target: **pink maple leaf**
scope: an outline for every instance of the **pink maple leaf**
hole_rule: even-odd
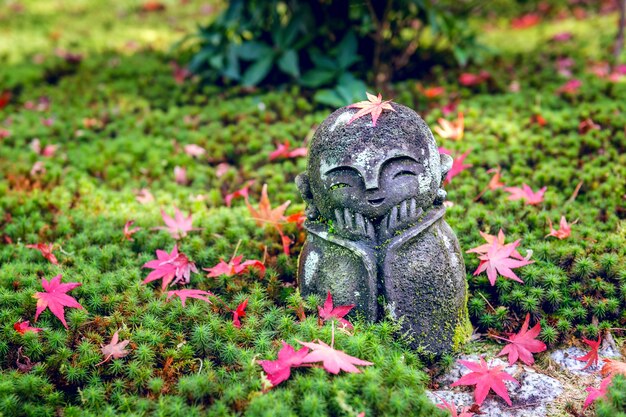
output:
[[[66,329],[68,328],[64,315],[64,307],[83,309],[85,308],[75,299],[65,293],[81,285],[81,283],[74,282],[61,284],[62,275],[60,273],[49,281],[42,277],[42,286],[45,292],[37,292],[32,296],[37,299],[37,307],[35,317],[35,323],[40,315],[47,307],[61,321]]]
[[[58,265],[58,260],[52,252],[53,248],[53,243],[48,244],[40,243],[35,244],[29,244],[25,247],[39,250],[42,256],[46,259],[53,264]]]
[[[206,302],[212,304],[210,300],[206,297],[213,296],[211,292],[201,290],[193,289],[183,289],[181,290],[167,291],[167,302],[173,297],[177,295],[180,299],[183,307],[185,307],[187,298],[193,298],[201,300]]]
[[[292,346],[281,340],[282,347],[278,354],[278,358],[275,360],[261,360],[257,361],[262,367],[272,385],[275,386],[286,380],[290,377],[292,367],[297,367],[302,364],[304,359],[309,352],[308,347],[303,347],[297,351]]]
[[[194,157],[199,157],[205,154],[206,150],[203,148],[195,144],[189,144],[184,146],[184,150],[187,155]]]
[[[493,390],[499,396],[504,399],[510,407],[512,404],[506,386],[503,381],[508,380],[518,383],[516,379],[506,372],[503,371],[505,365],[491,367],[486,363],[483,357],[480,357],[480,363],[461,360],[457,361],[473,371],[451,384],[451,387],[462,385],[475,385],[474,397],[478,405],[482,405],[490,390]]]
[[[601,382],[599,389],[594,387],[587,387],[586,390],[589,393],[585,400],[584,405],[584,410],[590,405],[597,399],[606,397],[607,393],[608,393],[608,389],[612,382],[612,376],[604,378]]]
[[[143,280],[143,285],[162,278],[162,291],[171,283],[173,284],[182,283],[190,283],[190,272],[199,273],[194,263],[190,261],[184,253],[179,253],[176,244],[171,253],[161,250],[156,250],[157,259],[148,262],[143,265],[143,268],[148,268],[155,269]]]
[[[529,324],[530,314],[527,314],[521,329],[517,334],[511,334],[509,339],[497,337],[510,343],[505,346],[497,356],[508,354],[509,365],[513,365],[519,359],[527,365],[532,366],[534,362],[533,353],[538,353],[546,350],[547,348],[544,343],[536,339],[541,330],[541,326],[539,322],[530,330],[528,330]]]
[[[112,358],[117,359],[124,357],[130,352],[126,350],[126,347],[131,340],[125,340],[119,343],[119,335],[117,330],[113,335],[109,344],[105,345],[101,345],[101,350],[104,357],[104,360],[96,365],[97,366],[102,364],[108,361]]]
[[[256,181],[252,180],[250,180],[246,182],[246,183],[242,188],[230,194],[227,194],[224,199],[227,206],[228,207],[230,207],[233,199],[237,197],[241,197],[245,199],[246,201],[248,200],[249,192],[249,187]]]
[[[524,282],[511,270],[517,268],[533,263],[533,261],[514,259],[510,257],[515,250],[520,241],[518,240],[514,242],[503,246],[501,246],[496,240],[486,254],[479,256],[481,261],[478,267],[474,273],[475,276],[485,271],[492,286],[495,284],[498,274],[506,278],[522,283]]]
[[[575,358],[576,360],[583,361],[587,361],[586,366],[582,369],[586,369],[591,366],[595,366],[598,364],[599,356],[599,351],[602,341],[599,335],[597,341],[589,340],[583,337],[583,342],[590,346],[591,350],[584,356]]]
[[[152,229],[157,230],[167,230],[174,239],[180,239],[186,237],[188,232],[192,231],[201,230],[201,229],[192,227],[192,216],[191,212],[186,218],[177,207],[174,207],[175,213],[174,218],[170,217],[165,211],[161,209],[161,214],[164,221],[167,227],[156,227]]]
[[[553,236],[561,240],[571,236],[571,225],[567,221],[564,216],[561,216],[560,223],[560,229],[558,230],[554,229],[552,222],[549,218],[548,220],[550,229],[550,233],[544,237]],[[576,224],[575,220],[572,224]]]
[[[242,262],[243,258],[243,254],[232,258],[227,264],[222,258],[218,264],[211,268],[203,268],[203,270],[209,272],[208,277],[217,277],[223,275],[229,276],[238,275],[244,272],[250,268],[258,268],[260,277],[263,277],[265,273],[265,267],[261,261],[255,260],[249,260]]]
[[[245,310],[247,306],[248,302],[248,298],[246,298],[243,302],[238,305],[236,309],[232,311],[233,315],[233,319],[232,321],[233,325],[237,328],[240,328],[241,326],[240,318],[243,318],[246,314]]]
[[[356,120],[369,114],[371,115],[372,121],[372,126],[375,127],[378,119],[382,113],[383,110],[390,110],[395,112],[395,109],[391,106],[392,100],[383,101],[380,93],[376,96],[366,92],[368,100],[355,103],[346,107],[351,108],[356,108],[361,109],[355,114],[354,114],[347,124],[349,124]]]
[[[544,201],[544,194],[548,187],[544,187],[535,193],[527,184],[523,183],[522,188],[518,187],[508,187],[503,190],[511,194],[508,198],[509,201],[524,200],[526,205],[537,205]]]
[[[129,220],[129,221],[125,223],[124,230],[124,235],[126,240],[131,241],[135,241],[132,237],[132,235],[142,229],[139,227],[131,228],[135,221],[133,220]]]
[[[468,168],[474,166],[471,164],[464,164],[464,160],[468,155],[470,151],[468,151],[453,159],[453,163],[452,167],[448,173],[446,174],[445,183],[449,184],[453,178]]]
[[[283,158],[287,159],[292,158],[302,157],[307,155],[307,148],[303,147],[297,148],[290,150],[290,145],[289,141],[285,140],[282,144],[277,144],[276,150],[270,153],[269,160],[272,161],[279,158]]]
[[[152,194],[148,189],[144,188],[139,190],[136,193],[136,200],[141,204],[146,204],[154,201],[155,200]]]
[[[466,253],[477,253],[480,255],[486,255],[496,241],[499,247],[504,247],[506,238],[504,233],[502,229],[500,229],[497,236],[488,234],[481,231],[478,231],[481,235],[486,241],[487,243],[471,249],[466,251]],[[511,254],[512,257],[521,260],[526,259],[515,249]]]
[[[368,366],[373,364],[373,363],[351,356],[342,351],[337,350],[318,339],[318,343],[297,341],[302,345],[312,350],[302,361],[304,363],[314,363],[321,362],[325,370],[333,374],[337,374],[342,370],[349,373],[358,373],[362,372],[354,365]]]
[[[557,95],[558,94],[569,94],[571,95],[577,93],[582,85],[581,81],[577,79],[570,79],[556,90]]]
[[[338,320],[345,329],[352,330],[353,328],[352,324],[344,318],[355,306],[354,304],[334,307],[331,293],[328,291],[327,299],[325,301],[323,308],[319,305],[318,308],[319,317],[322,321],[326,321],[334,318]]]
[[[186,168],[178,166],[174,166],[174,174],[175,182],[180,185],[185,185],[188,183],[187,174]]]
[[[470,407],[463,407],[460,416],[457,412],[457,407],[453,401],[448,402],[444,399],[439,397],[443,404],[437,404],[437,407],[443,410],[449,411],[452,417],[472,417],[476,414],[470,411]]]
[[[14,323],[14,329],[23,336],[26,332],[31,331],[37,333],[43,330],[42,328],[31,327],[29,321],[20,321],[22,322],[18,322]]]

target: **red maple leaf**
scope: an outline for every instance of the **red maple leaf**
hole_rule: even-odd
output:
[[[587,361],[586,366],[582,369],[585,369],[591,366],[594,366],[598,364],[599,354],[599,349],[601,345],[602,339],[601,341],[601,336],[598,336],[598,340],[594,341],[583,338],[584,343],[585,343],[591,347],[591,351],[589,351],[585,356],[575,358],[576,360],[583,361]]]
[[[462,385],[476,385],[474,394],[477,405],[481,405],[491,389],[499,396],[504,399],[510,407],[512,404],[506,386],[503,381],[508,380],[518,383],[516,379],[506,372],[503,371],[505,365],[491,367],[486,363],[483,357],[480,357],[480,363],[461,360],[457,361],[473,371],[451,384],[451,387]]]
[[[58,260],[52,252],[53,248],[53,243],[48,244],[40,243],[35,244],[29,244],[25,247],[39,250],[45,259],[46,259],[53,264],[58,265]]]
[[[7,106],[11,99],[12,95],[10,91],[2,91],[4,92],[0,93],[0,109],[5,108],[3,107]]]
[[[471,407],[463,407],[460,416],[457,412],[457,407],[453,401],[447,402],[444,398],[438,397],[444,404],[437,404],[438,408],[449,411],[452,417],[472,417],[476,414],[470,411]]]
[[[509,365],[513,365],[519,359],[527,365],[531,366],[534,362],[533,353],[538,353],[546,350],[547,348],[544,343],[536,339],[541,330],[541,326],[539,322],[530,330],[528,330],[530,317],[530,314],[527,314],[521,329],[517,334],[511,334],[508,339],[497,337],[510,343],[503,348],[497,356],[508,354]]]
[[[474,271],[474,275],[478,275],[485,271],[492,286],[495,284],[498,274],[506,278],[522,283],[524,282],[511,270],[517,268],[533,263],[535,261],[529,261],[524,259],[520,260],[511,258],[512,255],[520,241],[518,240],[514,242],[503,246],[495,240],[486,254],[479,256],[480,262],[478,268]]]
[[[124,235],[126,240],[131,241],[135,241],[132,237],[132,235],[142,229],[139,227],[131,228],[135,221],[134,220],[130,220],[124,224]]]
[[[491,77],[489,72],[483,70],[478,74],[468,73],[464,73],[460,74],[458,80],[461,85],[466,86],[475,86],[481,84]]]
[[[527,185],[523,183],[522,188],[516,187],[508,187],[503,190],[511,194],[510,195],[507,200],[513,201],[520,200],[524,200],[527,205],[537,205],[544,201],[544,194],[548,187],[542,187],[539,191],[535,192]]]
[[[338,320],[345,329],[352,330],[353,328],[352,324],[344,318],[355,306],[354,304],[334,307],[331,293],[328,291],[327,299],[325,301],[323,308],[320,306],[316,307],[318,308],[319,317],[322,321],[326,321],[334,318]]]
[[[302,363],[311,363],[322,362],[324,369],[333,374],[337,374],[342,370],[349,373],[360,373],[360,370],[354,365],[359,365],[364,366],[373,365],[373,363],[351,356],[342,351],[337,350],[318,339],[318,343],[297,341],[302,345],[311,349],[312,351],[303,359]]]
[[[567,221],[564,216],[561,216],[560,223],[560,229],[558,230],[554,229],[552,222],[549,218],[548,220],[550,229],[550,233],[544,237],[553,236],[561,240],[566,238],[571,235],[571,225]],[[578,221],[575,221],[571,224],[574,224]]]
[[[306,216],[303,211],[299,211],[286,217],[285,220],[288,223],[295,223],[299,229],[302,227],[305,220],[306,220]]]
[[[237,328],[241,328],[241,323],[239,319],[244,317],[246,314],[245,310],[247,306],[248,302],[248,298],[246,298],[243,302],[238,305],[236,309],[232,311],[233,315],[233,319],[232,321],[233,325]]]
[[[112,358],[117,359],[127,356],[126,355],[130,352],[125,349],[128,344],[131,340],[125,340],[119,343],[119,338],[118,331],[116,331],[113,336],[109,344],[105,345],[101,345],[101,350],[104,357],[104,360],[96,365],[97,366],[104,363],[108,361]]]
[[[183,289],[181,290],[167,291],[167,302],[174,296],[178,296],[180,299],[183,307],[185,307],[186,302],[187,298],[193,298],[201,300],[206,302],[212,304],[210,300],[206,297],[214,295],[210,292],[194,289]]]
[[[246,201],[248,200],[249,192],[249,187],[256,181],[252,180],[250,180],[246,182],[246,183],[242,188],[230,194],[227,194],[224,199],[227,206],[228,207],[230,207],[233,199],[237,197],[241,197],[245,199]]]
[[[282,143],[277,145],[276,150],[270,153],[269,160],[272,161],[279,158],[283,158],[287,159],[292,158],[303,157],[307,155],[307,148],[303,147],[292,149],[294,150],[289,150],[291,146],[288,140]]]
[[[47,307],[61,321],[66,329],[68,328],[64,315],[64,307],[83,309],[85,308],[75,299],[65,293],[81,285],[81,283],[74,282],[61,284],[62,275],[60,274],[48,281],[42,277],[42,286],[45,292],[37,292],[32,296],[37,299],[37,307],[35,317],[35,323],[40,315]]]
[[[468,151],[453,159],[453,163],[452,167],[446,176],[444,183],[449,184],[453,178],[468,168],[474,166],[471,164],[464,164],[464,160],[468,155],[470,151]]]
[[[308,347],[303,347],[297,351],[292,346],[281,340],[282,347],[278,354],[278,358],[275,360],[261,360],[257,361],[262,367],[272,385],[275,386],[286,380],[290,377],[291,368],[300,366],[303,362],[303,360],[309,352]]]
[[[608,389],[612,382],[612,376],[609,377],[604,378],[601,382],[599,389],[594,387],[587,387],[586,390],[588,392],[588,396],[586,398],[584,404],[584,410],[590,405],[597,399],[606,397],[607,393],[608,393]]]
[[[175,245],[171,253],[161,250],[156,250],[157,259],[148,262],[143,265],[143,268],[148,268],[155,269],[144,279],[143,284],[146,284],[155,280],[162,279],[162,291],[171,283],[173,284],[182,283],[189,283],[191,272],[199,273],[194,263],[190,261],[186,255],[178,252],[177,245]]]
[[[366,91],[367,101],[362,101],[346,106],[349,108],[356,108],[361,109],[348,121],[347,125],[358,119],[371,113],[372,122],[372,126],[375,127],[378,119],[382,113],[383,110],[390,110],[395,112],[395,109],[391,106],[392,100],[383,101],[380,92],[377,97],[367,92]]]
[[[211,268],[203,268],[203,270],[209,272],[208,277],[217,277],[223,275],[229,276],[238,275],[244,272],[250,268],[258,268],[260,277],[263,277],[265,273],[265,267],[261,261],[257,260],[247,260],[243,262],[243,254],[232,258],[227,264],[222,258],[218,264]]]
[[[174,207],[175,213],[174,218],[170,217],[164,210],[161,210],[161,214],[164,221],[167,227],[162,227],[162,226],[154,228],[156,230],[167,230],[174,239],[180,239],[185,237],[189,231],[201,230],[202,229],[192,227],[192,214],[189,214],[186,218],[177,207]]]
[[[27,332],[30,331],[37,333],[43,330],[42,328],[31,327],[29,321],[20,321],[22,322],[18,322],[14,323],[14,329],[19,333],[23,335]]]

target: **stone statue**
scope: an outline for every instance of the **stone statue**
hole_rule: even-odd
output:
[[[467,312],[467,287],[464,262],[456,236],[444,219],[446,192],[441,188],[442,180],[452,165],[452,157],[439,152],[430,129],[420,116],[408,107],[393,103],[393,111],[383,111],[375,127],[368,116],[349,121],[357,111],[346,106],[334,112],[319,126],[310,144],[308,169],[295,180],[307,205],[305,226],[308,235],[299,259],[298,274],[299,285],[303,295],[318,294],[324,297],[330,290],[336,304],[353,304],[372,321],[382,318],[386,310],[394,319],[404,316],[403,327],[413,337],[412,347],[436,354],[449,352],[467,340],[472,331]]]

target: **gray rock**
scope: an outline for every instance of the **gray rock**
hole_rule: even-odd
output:
[[[480,408],[483,417],[548,417],[550,404],[563,392],[563,385],[558,380],[538,372],[534,369],[523,365],[516,364],[512,366],[507,366],[504,370],[516,378],[519,384],[509,381],[505,381],[512,403],[511,407],[501,398],[491,392]],[[472,371],[457,362],[453,368],[436,380],[443,388],[437,391],[427,392],[428,397],[435,403],[443,403],[438,397],[448,401],[452,400],[459,409],[463,406],[471,406],[474,402],[473,387],[458,387],[450,388],[450,384]],[[459,359],[475,362],[479,360],[479,355],[463,356]],[[508,365],[503,361],[496,358],[489,362],[491,366]]]
[[[463,257],[455,234],[443,219],[445,194],[441,182],[452,165],[452,157],[440,154],[431,131],[424,121],[412,110],[402,105],[392,104],[395,111],[384,110],[375,128],[369,115],[348,123],[357,110],[345,107],[334,112],[318,128],[310,144],[307,172],[299,175],[296,182],[307,205],[305,228],[309,232],[299,260],[298,279],[302,295],[318,294],[324,298],[329,290],[337,304],[353,304],[371,320],[378,320],[387,313],[396,319],[404,316],[403,327],[413,340],[413,347],[437,354],[448,352],[467,341],[471,333],[466,304],[467,287]]]
[[[564,369],[574,374],[581,375],[590,375],[599,372],[603,364],[601,358],[597,364],[584,369],[587,363],[586,361],[580,361],[575,358],[585,356],[589,350],[584,350],[577,347],[572,347],[565,349],[554,350],[550,355],[551,359]],[[621,359],[621,355],[619,351],[615,351],[610,345],[606,344],[599,351],[599,357],[604,358]]]

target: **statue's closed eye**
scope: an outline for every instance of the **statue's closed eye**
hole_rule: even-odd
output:
[[[330,188],[331,191],[342,188],[347,188],[352,186],[346,183],[335,183],[337,184],[333,184]]]
[[[416,176],[416,173],[412,171],[407,170],[403,170],[401,171],[396,173],[393,177],[395,179],[402,176]]]

